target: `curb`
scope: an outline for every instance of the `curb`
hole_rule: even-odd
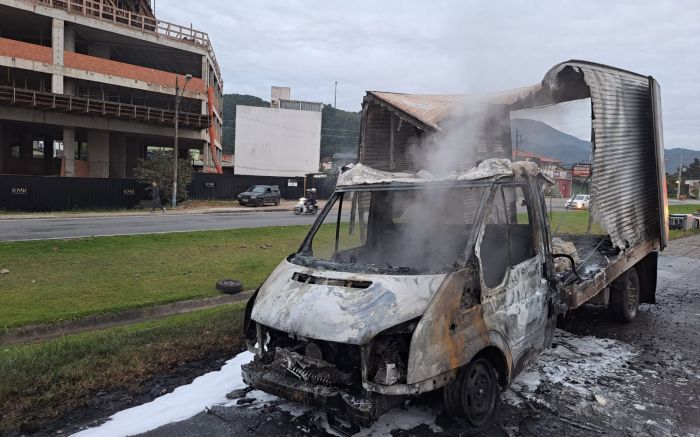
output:
[[[238,214],[243,213],[266,212],[286,212],[293,213],[293,210],[283,209],[251,209],[249,210],[226,210],[216,211],[218,210],[212,211],[194,212],[182,213],[185,214]]]
[[[175,315],[188,313],[197,310],[209,308],[231,303],[246,301],[253,295],[254,289],[231,295],[225,294],[207,298],[189,300],[112,313],[89,316],[81,319],[34,325],[25,326],[12,329],[0,336],[0,346],[7,346],[22,343],[53,339],[66,335],[108,328],[128,325],[151,320],[156,320]]]
[[[133,213],[118,213],[88,214],[84,215],[78,214],[48,215],[29,216],[31,215],[0,216],[0,222],[12,220],[55,220],[78,219],[95,219],[118,218],[149,217],[153,215],[145,212],[135,212]],[[169,210],[164,214],[155,214],[159,216],[165,215],[172,216],[202,214],[220,214],[225,213],[229,214],[244,213],[267,212],[292,212],[292,209],[233,209],[231,210],[216,211],[206,210],[194,210],[190,211],[184,210],[173,211]]]

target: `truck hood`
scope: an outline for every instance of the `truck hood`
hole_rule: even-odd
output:
[[[330,271],[299,266],[284,260],[272,273],[259,290],[251,315],[251,319],[268,327],[284,332],[315,339],[357,345],[365,344],[382,331],[422,315],[444,279],[446,274],[428,275],[399,275],[365,274]],[[326,284],[324,279],[329,279],[333,285]]]

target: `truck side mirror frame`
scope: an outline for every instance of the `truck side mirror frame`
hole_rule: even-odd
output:
[[[567,254],[563,254],[562,253],[558,254],[552,254],[552,258],[556,258],[561,257],[567,258],[571,263],[573,275],[580,281],[582,281],[582,279],[579,275],[577,271],[576,266],[574,259],[571,255]]]

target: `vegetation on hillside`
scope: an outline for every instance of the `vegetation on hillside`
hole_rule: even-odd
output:
[[[360,132],[361,116],[361,112],[352,112],[341,110],[334,108],[330,105],[326,105],[323,109],[322,131],[321,144],[321,156],[331,156],[335,153],[357,153]]]

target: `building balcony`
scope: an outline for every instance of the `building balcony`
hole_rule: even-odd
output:
[[[69,113],[126,120],[168,126],[175,126],[175,111],[145,106],[112,102],[81,97],[23,89],[7,86],[0,86],[0,105],[16,106],[39,110]],[[184,112],[178,112],[178,118],[179,126],[184,129],[202,130],[209,127],[209,119],[208,115]]]

